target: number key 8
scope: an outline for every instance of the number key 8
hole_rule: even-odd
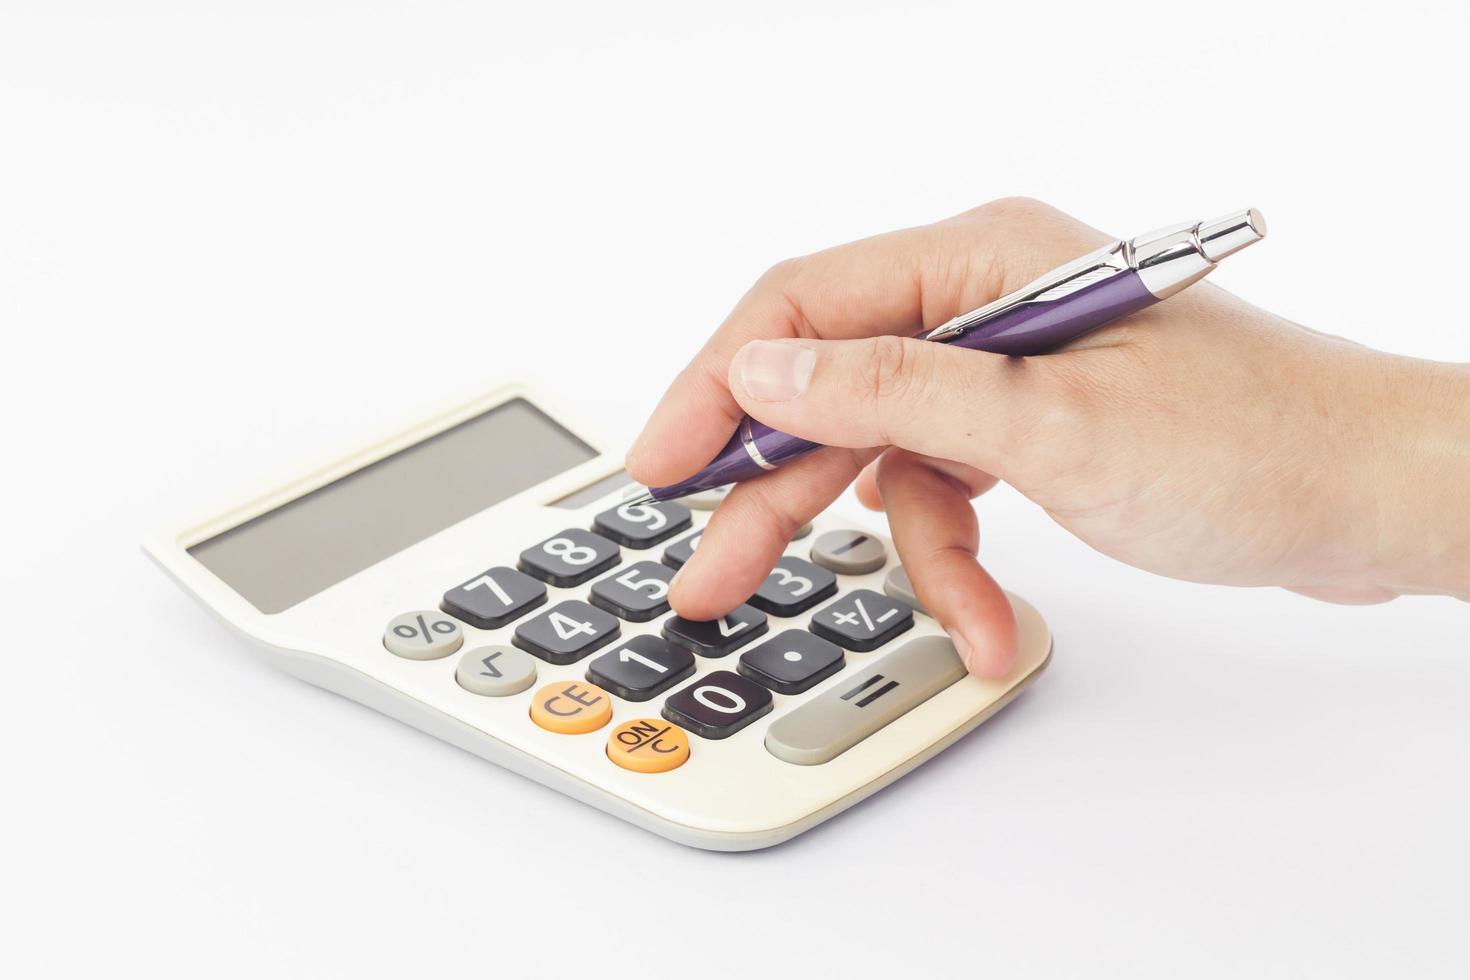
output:
[[[578,528],[569,528],[522,552],[519,557],[518,567],[523,571],[554,586],[565,587],[578,585],[615,565],[621,556],[618,546],[600,535]]]

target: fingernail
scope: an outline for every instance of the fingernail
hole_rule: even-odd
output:
[[[786,401],[796,398],[806,389],[815,365],[815,350],[789,342],[755,341],[746,345],[740,356],[740,377],[742,385],[750,396],[761,401]]]

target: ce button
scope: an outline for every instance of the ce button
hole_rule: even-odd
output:
[[[543,729],[562,734],[585,734],[601,728],[610,721],[612,714],[611,697],[598,686],[579,681],[564,681],[545,685],[534,694],[530,710],[531,719]]]

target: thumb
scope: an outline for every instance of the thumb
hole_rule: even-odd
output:
[[[1075,447],[1080,451],[1088,442],[1088,430],[1099,424],[1082,388],[1069,382],[1056,365],[1059,356],[1021,359],[908,338],[881,336],[856,340],[756,340],[740,349],[729,368],[729,388],[745,412],[774,428],[821,444],[852,448],[895,446],[920,454],[965,462],[1017,485],[1044,478],[1044,471]]]

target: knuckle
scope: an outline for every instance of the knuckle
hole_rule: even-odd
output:
[[[1039,219],[1053,219],[1061,214],[1057,209],[1037,199],[1023,196],[1011,196],[990,201],[975,208],[968,214],[983,220],[1004,224],[1026,224]]]
[[[906,411],[903,406],[923,389],[925,382],[923,360],[914,349],[921,341],[895,336],[880,336],[869,341],[868,349],[858,361],[858,390],[866,396],[877,417],[878,424],[886,443],[891,427],[884,420],[894,418],[893,413]]]

